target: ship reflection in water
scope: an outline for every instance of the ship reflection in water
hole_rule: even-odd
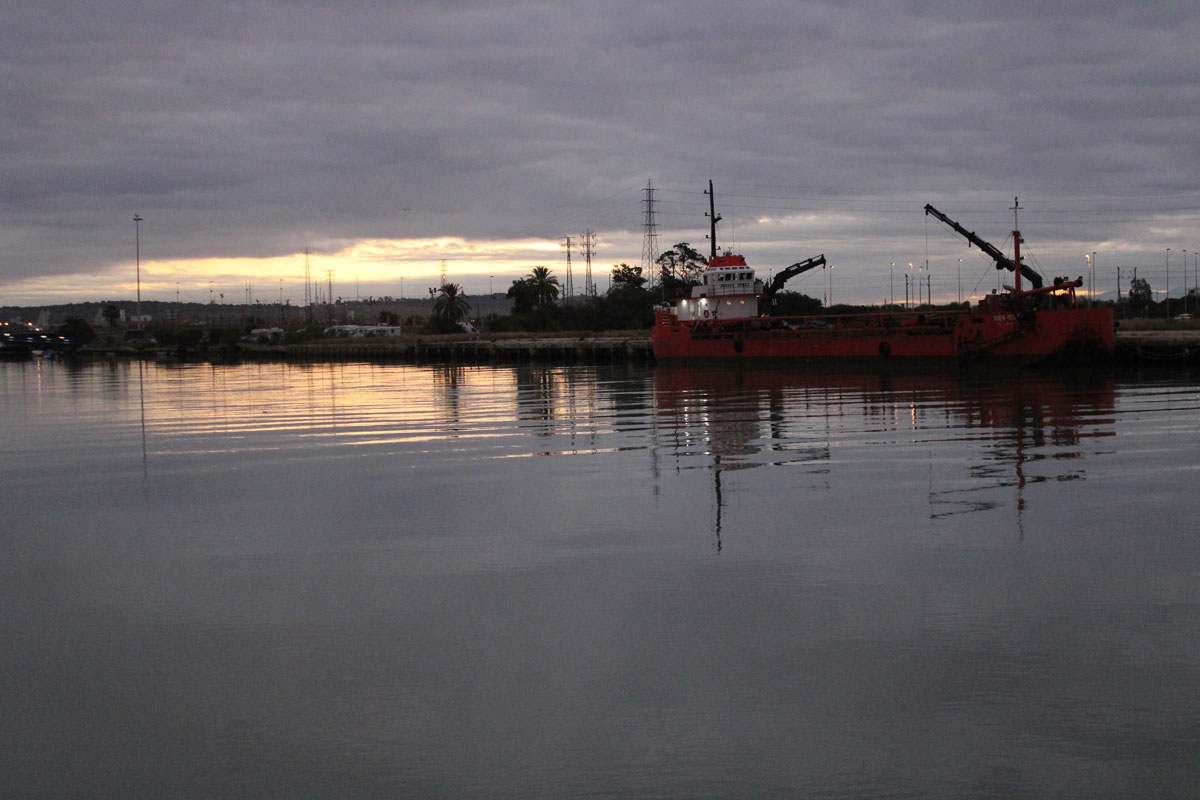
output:
[[[831,490],[840,448],[926,447],[927,515],[934,520],[1012,506],[1020,527],[1027,486],[1032,483],[1077,481],[1087,477],[1087,458],[1104,452],[1099,440],[1114,436],[1115,383],[1111,376],[1081,373],[1054,374],[1015,371],[977,376],[914,371],[897,373],[808,371],[731,365],[724,367],[659,367],[653,376],[660,442],[680,468],[704,468],[712,471],[717,548],[723,522],[722,474],[764,466],[793,468],[790,490]]]

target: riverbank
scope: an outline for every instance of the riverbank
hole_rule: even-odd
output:
[[[532,335],[510,334],[461,334],[353,339],[323,339],[288,345],[241,344],[236,350],[157,347],[136,348],[129,346],[95,344],[79,350],[76,356],[84,358],[142,357],[163,360],[279,360],[305,362],[336,361],[373,361],[422,363],[454,361],[472,363],[525,362],[578,363],[652,363],[654,359],[649,331],[618,331],[601,334],[553,333]],[[1200,329],[1130,330],[1123,328],[1117,331],[1115,359],[1121,363],[1200,364]]]
[[[580,335],[498,336],[464,335],[413,337],[393,337],[382,340],[350,340],[324,341],[278,347],[247,346],[246,352],[249,357],[272,356],[301,361],[342,360],[389,360],[423,362],[465,361],[476,363],[539,361],[566,362],[653,362],[652,347],[648,332],[630,332],[610,335]]]

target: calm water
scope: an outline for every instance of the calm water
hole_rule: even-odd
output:
[[[0,795],[36,797],[1034,797],[1195,797],[1200,774],[1200,383],[1177,371],[1160,376],[889,377],[594,367],[450,368],[355,365],[87,365],[0,363],[0,571]]]

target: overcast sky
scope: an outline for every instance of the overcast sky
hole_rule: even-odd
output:
[[[602,291],[613,263],[642,263],[647,183],[653,181],[659,249],[686,240],[707,252],[707,180],[715,180],[720,245],[736,247],[764,274],[822,252],[834,266],[833,277],[808,273],[788,288],[868,303],[903,294],[903,271],[929,263],[935,297],[955,300],[960,257],[964,295],[996,287],[992,262],[922,210],[929,202],[1006,251],[1018,195],[1021,228],[1035,266],[1046,275],[1087,273],[1086,253],[1096,252],[1096,292],[1115,290],[1117,265],[1182,293],[1184,252],[1200,251],[1200,7],[1196,3],[1059,0],[832,0],[828,2],[413,2],[79,2],[0,0],[0,305],[132,298],[140,253],[143,298],[208,300],[210,288],[240,302],[248,282],[261,300],[302,299],[306,247],[313,279],[335,281],[334,296],[423,294],[442,269],[471,293],[503,289],[539,263],[566,277],[565,236],[575,237],[573,284],[583,290],[582,232],[596,232],[593,272]]]

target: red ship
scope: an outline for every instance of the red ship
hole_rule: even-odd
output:
[[[772,299],[788,279],[826,263],[823,255],[794,264],[778,273],[769,284],[758,278],[742,256],[728,252],[717,255],[715,210],[710,182],[710,237],[713,249],[700,285],[692,287],[691,295],[656,307],[652,339],[655,358],[660,361],[699,359],[919,359],[946,360],[995,359],[1019,364],[1059,358],[1074,360],[1111,354],[1115,345],[1115,326],[1111,309],[1078,304],[1075,292],[1084,279],[1055,278],[1048,285],[1039,274],[1020,260],[1021,235],[1014,222],[1012,259],[928,204],[925,213],[940,219],[994,259],[997,268],[1014,272],[1014,287],[987,295],[975,307],[792,316],[771,315]],[[1022,288],[1022,277],[1032,288]]]

